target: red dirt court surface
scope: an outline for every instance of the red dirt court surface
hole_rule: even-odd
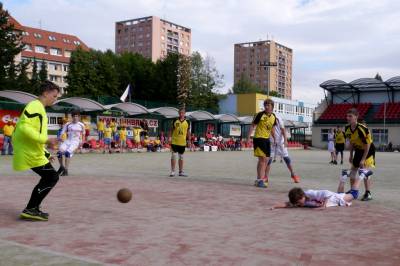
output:
[[[56,187],[43,202],[42,208],[50,213],[49,222],[30,222],[18,220],[18,214],[23,209],[38,178],[31,172],[17,173],[10,170],[11,157],[0,157],[0,265],[226,265],[400,265],[400,215],[398,186],[400,182],[397,163],[400,158],[398,154],[377,154],[382,168],[377,169],[373,192],[374,200],[370,202],[355,201],[352,207],[342,207],[323,209],[292,209],[268,210],[273,204],[285,201],[287,192],[293,185],[283,164],[274,163],[269,189],[260,189],[252,186],[256,161],[249,152],[220,152],[216,153],[185,153],[187,178],[168,178],[169,154],[101,154],[77,155],[73,160],[68,177],[62,177]],[[335,190],[341,166],[327,165],[328,152],[319,151],[292,151],[291,155],[298,173],[302,176],[301,186],[306,188]],[[116,198],[117,191],[125,186],[133,191],[133,200],[125,204],[119,203]]]

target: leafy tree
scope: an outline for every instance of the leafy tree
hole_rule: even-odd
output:
[[[42,60],[41,65],[41,66],[38,76],[39,74],[39,82],[41,83],[47,80],[48,79],[47,64],[44,60]]]
[[[36,59],[34,57],[32,69],[32,74],[30,82],[30,88],[27,88],[27,92],[29,92],[33,94],[38,95],[40,87],[40,83],[38,71],[38,67]]]
[[[19,73],[16,81],[17,87],[16,85],[16,90],[27,91],[31,91],[31,84],[29,79],[27,75],[27,69],[29,65],[30,62],[22,62],[20,65]]]
[[[178,103],[180,108],[186,108],[189,96],[191,83],[191,61],[190,57],[183,55],[179,55],[178,68],[178,73],[177,80],[178,86],[177,97]]]
[[[3,9],[3,5],[0,1],[0,89],[9,88],[16,88],[16,69],[19,67],[15,65],[14,60],[15,56],[19,54],[22,50],[23,46],[21,42],[21,35],[19,31],[15,29],[13,24],[9,23],[10,16],[7,10]]]
[[[232,89],[233,93],[237,94],[252,93],[259,93],[263,92],[263,90],[255,84],[244,74],[242,74],[239,80],[234,85]]]

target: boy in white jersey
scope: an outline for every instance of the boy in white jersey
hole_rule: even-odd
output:
[[[71,115],[72,115],[72,121],[65,124],[62,130],[61,135],[65,133],[67,134],[67,139],[60,145],[59,150],[57,154],[60,165],[58,172],[60,176],[68,176],[68,171],[70,160],[73,155],[74,151],[81,145],[83,139],[83,135],[85,131],[85,126],[80,120],[80,113],[77,111],[73,111]],[[65,162],[64,164],[63,156],[65,156]]]
[[[274,136],[275,144],[271,139],[271,156],[268,162],[265,172],[265,176],[269,178],[269,174],[272,162],[274,157],[277,155],[281,156],[285,162],[291,174],[291,177],[295,183],[299,183],[301,178],[297,175],[295,173],[292,166],[291,160],[289,156],[288,151],[286,147],[288,145],[287,142],[287,138],[283,120],[278,116],[276,116],[277,123],[274,127]]]
[[[304,190],[300,188],[293,188],[288,192],[289,202],[284,203],[275,205],[270,209],[283,208],[305,207],[312,208],[318,208],[322,207],[325,208],[327,207],[350,206],[354,198],[352,194],[338,193],[333,192],[328,190]]]

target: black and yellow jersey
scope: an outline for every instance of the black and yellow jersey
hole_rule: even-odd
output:
[[[363,145],[368,144],[372,144],[373,140],[371,135],[367,127],[359,123],[358,122],[354,130],[352,130],[350,125],[345,126],[345,135],[347,139],[349,139],[351,144],[353,145],[354,149],[358,149],[362,150],[364,149]]]
[[[344,132],[340,131],[342,132],[336,132],[335,135],[335,143],[338,144],[344,144],[345,142],[345,136]]]
[[[172,144],[182,146],[186,146],[186,142],[187,134],[189,127],[189,123],[186,119],[182,121],[178,119],[177,119],[173,121],[172,130]]]
[[[257,114],[254,118],[252,123],[256,125],[256,129],[255,131],[254,138],[264,138],[269,139],[272,129],[276,124],[277,123],[277,119],[274,113],[268,114],[263,111]]]

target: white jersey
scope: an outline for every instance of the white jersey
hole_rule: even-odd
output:
[[[346,202],[344,199],[345,194],[343,193],[337,193],[327,190],[307,190],[306,189],[305,194],[307,198],[306,203],[306,205],[311,206],[315,203],[319,203],[320,204],[325,202],[326,200],[326,207],[345,206],[350,206],[352,202]]]
[[[62,130],[61,135],[65,133],[67,133],[67,140],[71,142],[75,142],[80,143],[82,139],[83,134],[85,131],[85,125],[81,122],[74,123],[70,122],[69,122],[65,124]]]
[[[284,144],[284,138],[283,133],[281,129],[282,128],[284,128],[284,123],[282,118],[278,116],[276,116],[276,125],[274,126],[275,132],[274,136],[275,138],[275,143],[280,144]]]

